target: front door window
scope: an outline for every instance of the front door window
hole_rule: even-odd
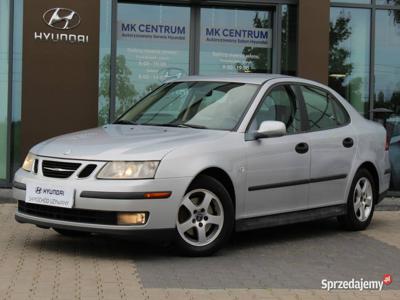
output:
[[[263,101],[259,109],[254,118],[250,128],[251,131],[254,131],[258,129],[262,122],[267,121],[280,121],[285,123],[288,133],[291,134],[296,133],[301,131],[300,110],[299,106],[297,103],[296,98],[292,90],[287,86],[278,86],[271,91]]]

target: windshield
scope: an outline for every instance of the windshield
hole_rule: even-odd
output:
[[[163,126],[190,127],[204,129],[227,130],[232,130],[236,127],[257,90],[258,86],[253,84],[221,82],[178,82],[166,84],[144,98],[127,111],[124,115],[117,120],[114,124],[129,124]]]

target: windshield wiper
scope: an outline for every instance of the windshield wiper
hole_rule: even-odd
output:
[[[208,129],[208,127],[200,125],[190,124],[179,124],[178,127],[187,128],[203,129]]]
[[[119,120],[115,122],[112,124],[125,125],[137,125],[136,123],[131,121],[125,120]]]
[[[149,123],[145,123],[140,125],[147,126],[152,126],[167,127],[177,127],[180,125],[168,123],[164,124],[155,124]]]
[[[209,129],[206,126],[190,124],[179,124],[168,123],[164,124],[142,124],[140,125],[151,126],[168,127],[176,127],[187,128],[204,129]]]

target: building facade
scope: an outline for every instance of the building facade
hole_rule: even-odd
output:
[[[92,127],[110,122],[147,93],[168,79],[197,74],[203,75],[237,73],[279,73],[304,77],[328,84],[344,96],[366,118],[387,118],[385,123],[391,135],[390,151],[395,172],[400,169],[400,134],[397,124],[400,110],[400,0],[209,0],[129,1],[107,0],[0,0],[0,186],[10,186],[13,173],[31,146],[40,141],[64,133]],[[378,109],[387,109],[387,113],[373,113]],[[396,168],[396,154],[399,159],[399,167]],[[394,182],[393,189],[399,188]]]

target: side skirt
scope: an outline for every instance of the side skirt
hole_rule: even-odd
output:
[[[319,208],[309,209],[300,211],[271,215],[260,217],[241,219],[236,221],[236,231],[242,231],[279,226],[322,219],[343,215],[345,215],[347,211],[347,204],[341,204],[337,205]]]

